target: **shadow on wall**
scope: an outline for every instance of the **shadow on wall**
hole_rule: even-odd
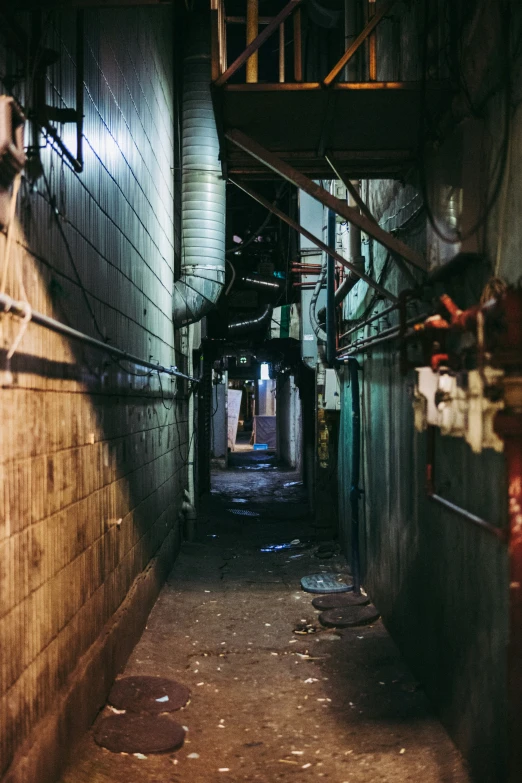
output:
[[[2,640],[0,691],[0,776],[8,769],[21,746],[26,754],[34,741],[47,743],[38,777],[18,777],[14,766],[12,779],[50,780],[56,773],[57,754],[89,724],[141,627],[153,592],[162,580],[161,569],[153,571],[151,593],[143,593],[145,615],[133,617],[126,637],[98,662],[84,703],[68,704],[69,720],[37,736],[32,731],[45,714],[58,714],[66,689],[74,688],[79,660],[93,645],[108,623],[153,557],[161,552],[163,576],[171,563],[179,537],[177,514],[186,483],[187,423],[186,382],[166,380],[128,365],[118,365],[101,355],[30,323],[10,363],[5,356],[21,325],[6,315],[0,321],[0,421],[2,447],[0,461],[0,636]],[[22,181],[5,292],[17,299],[27,299],[33,308],[97,337],[97,329],[114,345],[169,366],[176,364],[172,312],[174,234],[174,116],[171,8],[86,12],[85,67],[85,171],[78,176],[48,145],[41,153],[47,180]],[[61,52],[60,73],[50,70],[47,101],[73,106],[75,69],[65,44],[75,17],[72,12],[50,16],[46,43]],[[0,264],[6,262],[4,233],[0,235]]]

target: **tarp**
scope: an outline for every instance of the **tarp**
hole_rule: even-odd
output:
[[[233,452],[236,441],[239,415],[243,391],[230,389],[228,391],[228,448]]]
[[[268,449],[272,450],[276,450],[276,416],[260,415],[254,417],[254,444],[260,443],[267,444]]]

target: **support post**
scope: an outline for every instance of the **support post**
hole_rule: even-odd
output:
[[[226,132],[224,136],[238,147],[294,185],[327,207],[333,210],[347,221],[356,225],[362,230],[393,253],[397,253],[415,267],[425,270],[427,265],[423,256],[384,230],[379,225],[362,214],[342,200],[336,197],[256,142],[241,131],[235,129]]]
[[[369,57],[368,73],[369,81],[376,81],[377,77],[377,51],[376,30],[374,28],[368,39]],[[375,17],[376,11],[376,0],[369,0],[368,5],[368,10],[369,22]]]
[[[303,82],[302,63],[302,43],[301,20],[302,16],[300,8],[295,13],[293,19],[293,25],[294,39],[293,43],[294,49],[294,78],[295,82]]]
[[[246,43],[247,47],[255,40],[258,35],[258,0],[247,0],[246,21]],[[258,54],[257,50],[248,58],[246,65],[246,83],[257,83],[258,79]]]
[[[285,36],[284,21],[279,28],[279,83],[285,83]]]
[[[355,595],[360,595],[361,585],[359,536],[360,532],[359,517],[359,500],[361,492],[359,487],[360,477],[360,444],[361,432],[359,378],[359,362],[354,358],[350,358],[348,362],[351,390],[352,416],[351,476],[350,498],[351,518],[351,557],[353,584],[353,591]]]

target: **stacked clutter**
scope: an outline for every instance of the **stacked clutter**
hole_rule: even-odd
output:
[[[171,718],[170,713],[181,709],[186,706],[190,698],[190,692],[187,687],[173,680],[151,676],[133,676],[117,679],[109,695],[109,708],[112,714],[102,718],[96,726],[94,737],[97,744],[113,752],[140,755],[148,753],[175,751],[182,747],[185,737],[185,728]]]
[[[312,605],[321,612],[318,619],[322,626],[331,629],[338,629],[370,624],[379,618],[379,612],[362,590],[355,590],[353,580],[342,573],[323,572],[303,577],[300,581],[303,591],[318,595],[312,601]],[[320,546],[316,552],[317,557],[331,557],[339,552],[339,547],[335,544],[326,544]]]

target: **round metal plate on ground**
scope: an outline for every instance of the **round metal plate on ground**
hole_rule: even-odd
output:
[[[116,708],[136,713],[157,713],[170,712],[181,709],[190,699],[190,692],[187,687],[171,679],[149,676],[132,676],[118,679],[113,686],[109,695],[109,703]]]
[[[329,593],[341,593],[348,592],[353,590],[353,585],[350,578],[341,574],[331,573],[320,573],[306,576],[301,579],[301,585],[303,590],[307,592],[320,594]]]
[[[179,749],[184,743],[185,732],[182,726],[165,715],[141,715],[125,713],[127,714],[113,715],[103,718],[98,724],[94,733],[94,738],[97,744],[113,752],[120,753],[142,753],[165,752]]]
[[[345,593],[320,596],[312,600],[312,605],[317,609],[322,611],[332,609],[341,609],[345,607],[362,606],[369,604],[370,602],[369,597],[362,595],[357,595],[352,592],[348,593]]]
[[[328,610],[323,612],[319,616],[319,620],[321,624],[327,627],[337,628],[350,627],[368,624],[378,619],[380,615],[375,606],[371,605],[364,606],[354,606]]]

